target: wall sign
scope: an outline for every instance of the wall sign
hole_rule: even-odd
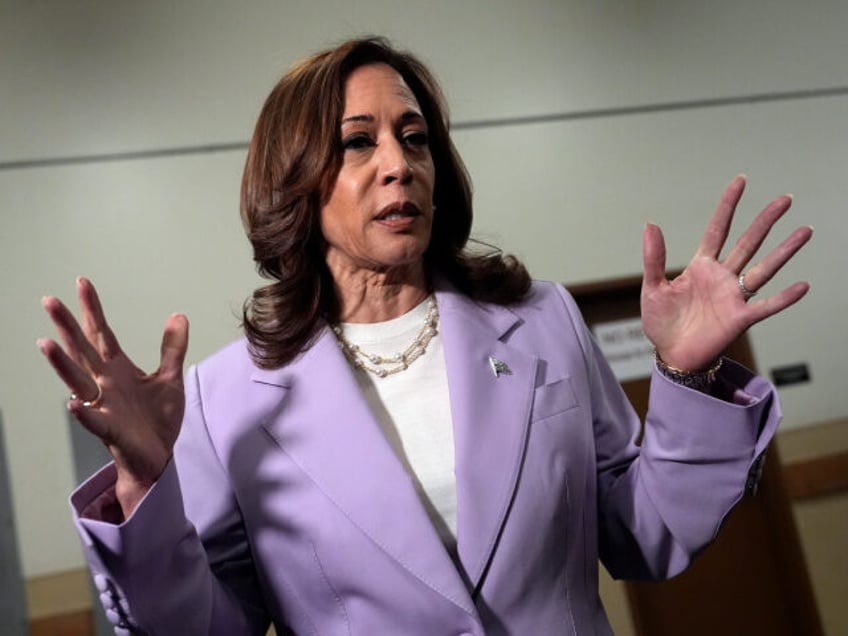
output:
[[[602,352],[609,363],[617,379],[621,382],[650,376],[653,363],[653,346],[643,333],[641,319],[637,317],[600,323],[596,323],[593,327],[593,332]]]

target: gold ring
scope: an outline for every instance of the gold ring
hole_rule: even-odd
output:
[[[82,400],[82,406],[86,408],[94,408],[98,405],[101,400],[103,396],[103,391],[101,386],[95,379],[95,384],[97,388],[97,395],[91,400]],[[75,393],[71,393],[70,400],[79,400],[80,398]]]

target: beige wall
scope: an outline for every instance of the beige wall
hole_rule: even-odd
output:
[[[811,580],[825,634],[835,636],[848,633],[848,608],[845,603],[848,574],[848,493],[844,492],[795,503],[794,511]]]
[[[836,0],[679,2],[443,1],[404,4],[379,0],[320,2],[31,2],[0,0],[0,265],[3,299],[0,305],[0,406],[3,410],[23,567],[28,577],[77,568],[82,561],[65,502],[73,483],[63,407],[65,392],[35,351],[35,338],[52,333],[38,302],[44,293],[72,296],[74,276],[85,273],[99,283],[110,317],[126,348],[144,367],[154,366],[161,324],[171,311],[185,311],[192,320],[191,360],[195,362],[238,334],[236,312],[256,281],[237,217],[237,196],[243,150],[146,159],[26,166],[27,161],[245,142],[263,98],[282,69],[300,55],[347,36],[367,32],[385,33],[424,56],[443,80],[458,123],[592,111],[595,116],[510,126],[458,127],[455,138],[476,182],[477,233],[521,255],[537,277],[573,282],[632,274],[640,269],[640,233],[646,219],[660,223],[667,233],[670,268],[684,264],[723,184],[738,171],[749,173],[751,190],[739,215],[749,220],[766,198],[791,189],[797,198],[792,224],[815,224],[816,241],[781,282],[803,277],[814,280],[810,299],[781,318],[756,327],[751,336],[761,369],[804,360],[810,364],[814,382],[781,390],[788,428],[848,416],[848,399],[844,391],[842,318],[848,309],[843,277],[848,268],[844,214],[848,97],[844,95],[601,117],[603,109],[847,87],[846,4]]]
[[[848,633],[848,607],[845,602],[848,579],[848,490],[835,490],[793,501],[793,510],[825,634],[835,636]],[[810,427],[798,428],[780,433],[777,441],[782,460],[785,466],[848,454],[848,419],[844,418]],[[839,481],[830,476],[829,483]],[[840,483],[846,483],[843,474]]]

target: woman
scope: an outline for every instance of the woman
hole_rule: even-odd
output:
[[[723,518],[743,494],[749,474],[773,435],[779,416],[775,393],[768,383],[720,356],[744,329],[800,300],[809,286],[799,282],[770,297],[747,302],[812,235],[801,227],[742,275],[767,233],[792,202],[786,195],[768,204],[723,260],[718,260],[745,180],[737,176],[726,189],[693,260],[676,280],[665,280],[663,234],[651,224],[644,231],[643,327],[658,352],[644,442],[634,445],[640,424],[586,329],[572,300],[558,285],[531,282],[519,262],[496,254],[472,255],[464,251],[471,225],[470,184],[450,141],[440,90],[421,63],[378,38],[352,41],[304,60],[282,78],[265,103],[249,150],[242,190],[242,214],[260,271],[274,282],[256,292],[244,311],[245,336],[182,375],[188,328],[185,316],[172,315],[165,325],[160,369],[147,376],[120,352],[90,281],[78,280],[82,327],[56,297],[44,301],[65,345],[44,339],[38,345],[72,392],[68,409],[105,443],[115,460],[73,493],[76,520],[107,614],[123,629],[152,634],[262,634],[272,620],[279,632],[327,634],[593,634],[610,632],[597,592],[597,555],[616,577],[659,578],[675,575],[713,538]]]

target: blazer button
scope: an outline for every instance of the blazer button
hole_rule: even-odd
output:
[[[121,621],[121,617],[117,611],[113,609],[106,609],[105,614],[107,619],[112,625],[117,626]]]
[[[108,580],[105,575],[101,574],[95,574],[93,578],[94,585],[98,591],[102,593],[107,591],[109,588],[109,584]]]
[[[109,610],[110,609],[115,609],[115,602],[112,594],[108,592],[100,593],[100,599],[101,603],[105,609]]]
[[[748,474],[745,488],[746,494],[753,496],[757,494],[759,484],[763,474],[764,466],[766,459],[766,454],[764,451],[754,462],[751,467]]]

